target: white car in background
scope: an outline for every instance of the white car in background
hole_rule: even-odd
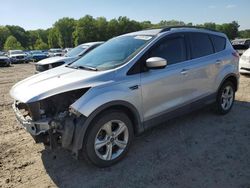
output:
[[[23,51],[21,50],[9,50],[8,52],[8,56],[10,59],[12,63],[28,63],[29,59],[27,54]]]
[[[88,43],[82,44],[74,48],[67,53],[63,56],[59,57],[52,57],[42,60],[37,63],[36,64],[36,73],[42,72],[59,66],[65,64],[69,64],[80,58],[84,55],[100,45],[104,43],[105,42],[92,42]]]
[[[63,50],[59,48],[54,48],[56,49],[50,49],[48,52],[49,57],[59,56],[63,56],[64,54]]]
[[[239,65],[239,72],[242,73],[249,73],[250,75],[250,48],[244,52],[240,58]]]

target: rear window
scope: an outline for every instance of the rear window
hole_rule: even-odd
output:
[[[209,55],[214,53],[213,47],[210,39],[208,35],[203,33],[190,33],[191,40],[192,58],[197,58]]]
[[[236,50],[247,50],[249,47],[246,45],[233,45],[233,48]]]
[[[215,52],[219,52],[224,50],[226,46],[226,39],[223,37],[218,36],[214,35],[210,35],[212,41],[214,46]]]

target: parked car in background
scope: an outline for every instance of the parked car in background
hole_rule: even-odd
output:
[[[48,55],[47,55],[43,52],[40,50],[34,50],[29,52],[31,56],[31,60],[35,62],[48,58]]]
[[[250,39],[248,38],[244,39],[236,39],[232,41],[232,45],[240,45],[238,44],[244,45],[248,45],[246,46],[250,47]]]
[[[1,53],[0,56],[0,66],[10,66],[11,65],[11,61],[9,57],[4,54],[6,53]]]
[[[233,106],[236,92],[238,88],[239,74],[238,67],[239,57],[225,34],[205,29],[186,27],[172,27],[163,29],[147,30],[127,34],[113,38],[69,65],[62,66],[33,76],[18,83],[12,87],[10,94],[14,99],[13,109],[19,121],[33,137],[37,142],[41,142],[54,148],[57,146],[69,149],[76,157],[80,156],[100,167],[105,167],[113,165],[125,157],[133,140],[133,137],[154,126],[193,110],[213,105],[218,114],[223,115],[229,113]]]
[[[232,45],[235,50],[237,51],[240,56],[248,49],[249,49],[249,46],[248,45],[240,44],[236,44]]]
[[[74,48],[65,48],[64,51],[65,54]]]
[[[50,49],[48,52],[49,57],[62,56],[65,54],[62,49],[56,48],[58,49]]]
[[[29,59],[28,54],[21,50],[9,50],[8,52],[8,56],[10,59],[12,63],[28,63]]]
[[[48,50],[42,50],[43,53],[48,57],[49,57],[49,53]]]
[[[231,42],[234,48],[239,54],[240,55],[242,55],[246,50],[250,48],[250,39],[236,39]]]
[[[6,53],[1,51],[0,52],[0,56],[4,56]]]
[[[240,58],[239,65],[239,72],[241,73],[245,73],[250,74],[250,48],[244,52]]]
[[[66,63],[67,64],[71,63],[76,60],[80,58],[84,55],[103,43],[104,42],[92,42],[88,43],[82,44],[74,48],[64,55],[65,56],[59,57],[51,57],[38,62],[35,66],[36,66],[36,73],[45,71],[49,69],[57,67]]]

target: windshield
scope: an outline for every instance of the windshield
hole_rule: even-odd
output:
[[[13,51],[9,53],[13,55],[18,54],[23,54],[23,51]]]
[[[132,57],[133,56],[153,38],[152,36],[120,36],[122,37],[113,38],[94,50],[90,52],[77,61],[69,66],[75,68],[80,67],[84,67],[93,68],[97,70],[106,70],[115,68],[125,63],[127,59]]]
[[[65,54],[66,57],[75,57],[81,55],[88,47],[89,46],[84,46],[80,45],[82,46],[78,46],[74,48]]]

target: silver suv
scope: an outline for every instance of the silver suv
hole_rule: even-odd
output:
[[[180,115],[212,103],[219,114],[227,114],[232,108],[238,85],[238,64],[239,58],[225,34],[200,28],[180,27],[172,27],[163,29],[147,30],[123,35],[112,39],[103,44],[70,65],[64,65],[28,78],[18,83],[11,89],[10,94],[15,100],[13,107],[17,118],[21,123],[34,138],[36,142],[42,142],[54,148],[59,146],[71,150],[74,155],[83,156],[87,160],[100,167],[110,166],[123,158],[127,152],[134,136],[153,126]]]

